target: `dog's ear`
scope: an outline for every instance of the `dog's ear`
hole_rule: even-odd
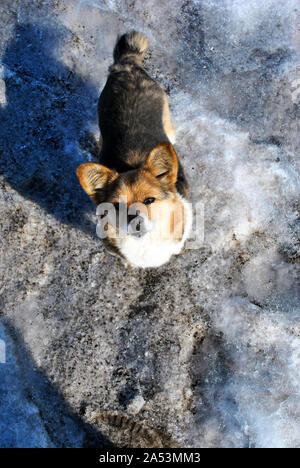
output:
[[[76,170],[76,174],[81,185],[85,192],[95,201],[99,201],[104,190],[106,186],[118,177],[118,173],[103,166],[99,164],[93,163],[84,163],[79,166]]]
[[[164,185],[170,189],[175,184],[177,179],[178,165],[178,160],[175,152],[170,142],[164,142],[166,143],[161,143],[152,149],[148,155],[144,165],[144,169],[148,170]]]

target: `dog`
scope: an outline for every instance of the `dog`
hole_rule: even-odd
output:
[[[162,87],[147,74],[142,65],[148,42],[144,35],[133,30],[123,35],[118,39],[113,52],[114,64],[110,66],[108,79],[98,101],[98,118],[101,136],[101,147],[99,163],[84,163],[77,168],[76,173],[82,187],[85,191],[98,206],[97,212],[101,217],[100,229],[104,244],[109,252],[122,258],[130,265],[143,268],[160,266],[169,261],[172,255],[180,253],[189,234],[192,222],[192,211],[187,199],[188,187],[183,170],[173,147],[174,139],[174,129],[170,119],[170,113],[166,95]]]

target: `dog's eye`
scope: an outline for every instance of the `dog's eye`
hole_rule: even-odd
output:
[[[155,200],[155,198],[154,197],[151,197],[144,199],[143,204],[147,205],[152,204]]]

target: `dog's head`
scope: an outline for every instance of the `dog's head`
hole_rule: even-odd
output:
[[[178,167],[178,161],[175,151],[169,142],[159,144],[150,151],[142,167],[120,174],[102,165],[94,163],[86,163],[79,166],[76,171],[80,184],[86,192],[98,205],[98,213],[103,216],[109,211],[114,215],[109,218],[109,232],[108,237],[116,237],[121,234],[140,237],[151,231],[159,231],[161,237],[182,237],[184,220],[182,204],[176,191],[176,186]]]

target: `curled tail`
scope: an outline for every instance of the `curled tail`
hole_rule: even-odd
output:
[[[136,31],[132,31],[125,34],[118,38],[117,42],[114,49],[113,55],[115,63],[121,60],[128,58],[134,59],[138,64],[141,64],[147,48],[148,44],[148,40],[143,34]]]

